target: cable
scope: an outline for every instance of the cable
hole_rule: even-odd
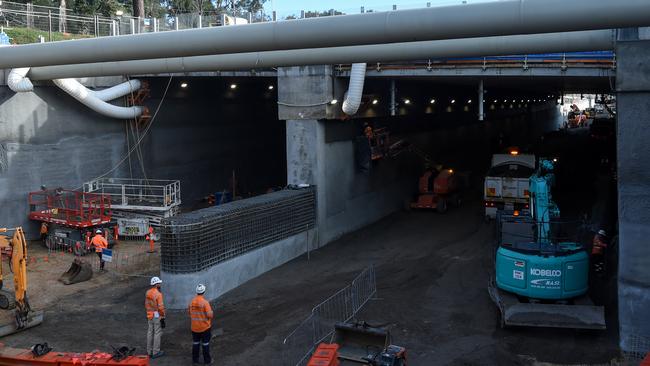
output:
[[[172,81],[173,74],[169,79],[166,87],[162,97],[148,125],[143,132],[143,133],[136,142],[134,146],[130,148],[125,155],[114,167],[102,174],[90,180],[102,178],[116,170],[128,159],[133,152],[140,144],[144,138],[147,134],[153,124],[160,109],[165,99]],[[83,183],[82,185],[76,188],[75,191],[83,187]]]

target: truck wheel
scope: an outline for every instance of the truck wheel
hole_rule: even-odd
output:
[[[440,199],[437,204],[437,206],[436,208],[438,213],[439,213],[443,214],[447,212],[447,203],[445,199]]]

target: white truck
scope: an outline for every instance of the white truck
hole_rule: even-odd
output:
[[[529,178],[534,172],[536,159],[534,155],[526,154],[520,154],[514,150],[507,154],[495,154],[492,158],[492,165],[486,176],[484,184],[484,194],[485,216],[486,220],[495,219],[498,210],[518,211],[524,212],[529,209]]]

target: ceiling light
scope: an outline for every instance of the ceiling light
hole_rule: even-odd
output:
[[[336,99],[332,99],[330,103],[330,104],[334,105],[338,103],[338,100]]]
[[[431,99],[430,102],[430,104],[433,104],[437,101],[435,99]]]
[[[188,84],[187,82],[182,82],[180,85],[181,88],[187,88]]]
[[[455,99],[452,99],[451,102],[451,104],[454,104],[455,103]]]
[[[405,98],[404,103],[408,105],[409,104],[412,102],[408,99],[406,99]]]
[[[234,89],[233,90],[237,88],[237,84],[234,83],[230,85],[230,89]]]
[[[274,85],[269,85],[268,88],[268,90],[273,90],[274,89]]]
[[[473,103],[472,102],[472,100],[470,99],[466,102],[469,104]]]
[[[374,105],[378,104],[378,100],[377,99],[373,99],[372,102],[373,106]]]

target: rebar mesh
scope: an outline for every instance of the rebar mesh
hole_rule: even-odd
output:
[[[646,355],[650,354],[650,337],[637,334],[629,334],[622,337],[623,350],[623,354],[626,360],[631,361],[639,361],[643,360]]]
[[[313,228],[315,224],[315,190],[311,188],[295,190],[284,190],[183,214],[163,220],[161,224],[161,258],[163,271],[173,273],[197,272],[221,262],[241,255],[276,241],[281,240]]]

